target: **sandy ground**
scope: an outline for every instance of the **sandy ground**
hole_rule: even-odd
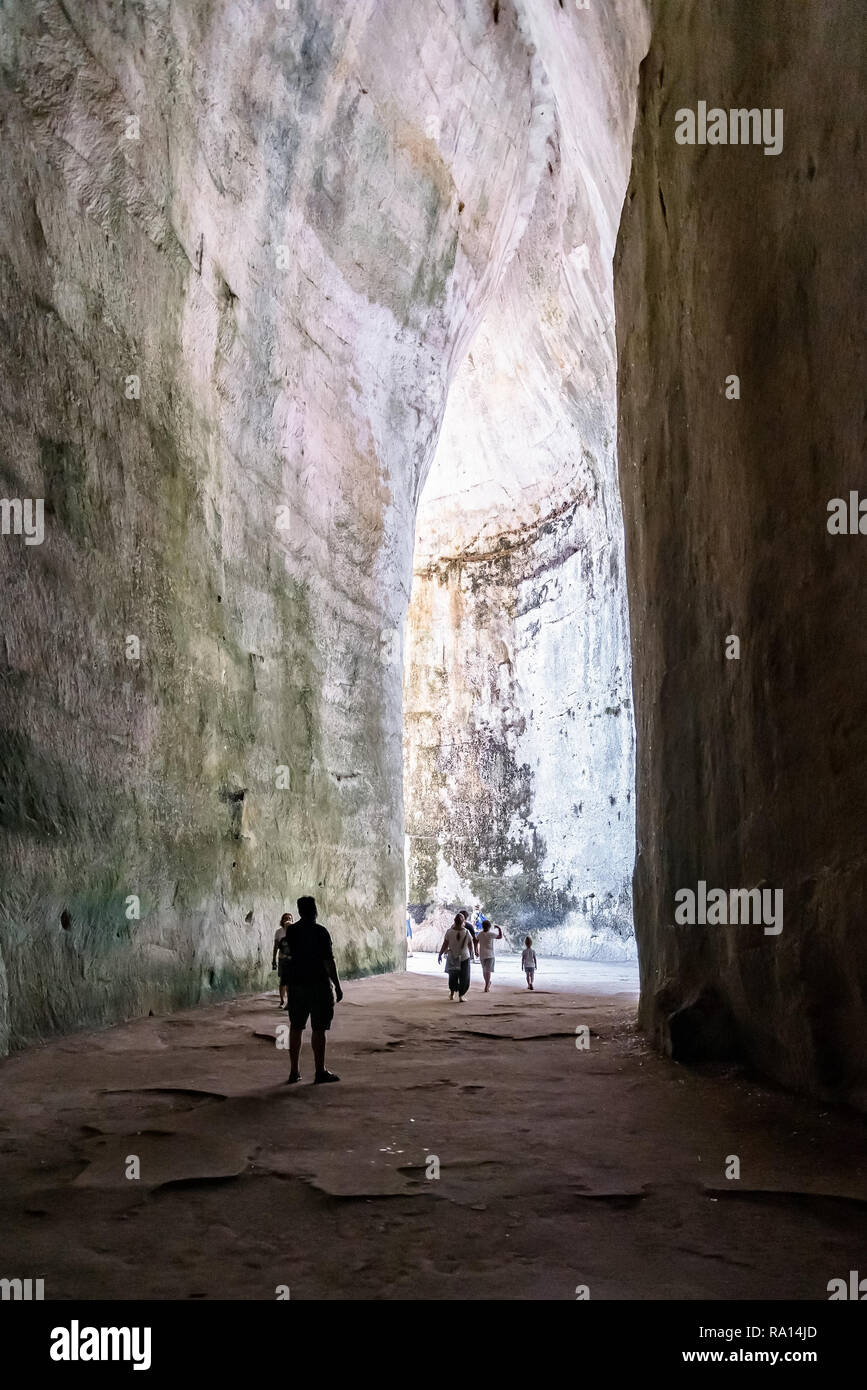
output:
[[[274,995],[262,995],[59,1040],[0,1062],[0,1196],[4,1277],[43,1277],[47,1298],[273,1299],[278,1285],[288,1285],[293,1299],[574,1298],[577,1285],[588,1285],[591,1299],[827,1298],[827,1281],[867,1267],[867,1132],[862,1118],[773,1092],[732,1071],[692,1072],[651,1054],[634,1028],[635,976],[632,967],[543,961],[534,995],[524,989],[517,958],[499,960],[492,994],[483,995],[478,965],[466,1003],[450,1003],[445,978],[431,957],[415,956],[407,974],[348,982],[329,1045],[329,1063],[343,1078],[340,1085],[313,1088],[309,1046],[301,1056],[305,1084],[286,1088],[287,1054],[274,1045],[281,1016]],[[576,1026],[591,1028],[589,1051],[576,1048]],[[725,1177],[728,1154],[740,1158],[740,1180]]]

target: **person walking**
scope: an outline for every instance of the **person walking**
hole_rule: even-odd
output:
[[[300,1082],[299,1061],[303,1032],[309,1019],[311,1027],[311,1040],[315,1066],[314,1084],[336,1083],[340,1078],[325,1067],[326,1036],[333,1020],[335,1002],[340,1003],[343,996],[334,959],[331,935],[317,920],[317,906],[314,897],[307,896],[297,899],[299,921],[287,926],[286,934],[289,956],[287,972],[287,1008],[290,1026],[289,1044],[290,1060],[289,1084]]]
[[[489,992],[491,987],[491,978],[495,965],[495,951],[494,942],[503,938],[503,932],[499,925],[493,924],[487,919],[482,919],[477,940],[478,954],[481,961],[484,984],[484,992]]]
[[[289,911],[281,916],[279,926],[275,934],[272,955],[272,970],[277,970],[278,974],[280,1009],[284,1009],[286,1005],[286,969],[288,961],[288,949],[286,943],[286,929],[293,921],[293,916]]]
[[[470,985],[470,963],[477,950],[472,936],[465,924],[463,913],[457,913],[452,926],[446,932],[437,958],[440,964],[444,953],[447,957],[446,970],[448,974],[451,1001],[456,994],[462,1003]]]
[[[458,914],[463,920],[463,922],[475,942],[476,938],[476,928],[471,918],[471,914],[469,910],[460,910]]]

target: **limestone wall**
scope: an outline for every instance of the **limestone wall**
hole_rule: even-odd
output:
[[[2,718],[0,1016],[11,1042],[265,982],[277,913],[301,892],[315,892],[345,971],[387,968],[402,962],[404,878],[401,754],[402,629],[409,594],[415,501],[440,427],[450,371],[495,287],[521,219],[532,125],[531,56],[513,11],[472,0],[439,0],[437,7],[377,2],[147,0],[127,5],[10,0],[1,18],[3,178],[0,182],[0,369],[3,496],[45,499],[45,542],[3,537],[0,714]]]
[[[683,1057],[736,1051],[787,1084],[863,1100],[867,1057],[867,936],[865,932],[864,764],[866,752],[865,537],[829,535],[827,503],[862,485],[864,449],[864,12],[854,0],[827,5],[656,0],[650,54],[643,64],[632,172],[615,267],[619,370],[619,464],[626,527],[638,760],[635,910],[642,974],[642,1019],[658,1040]],[[777,935],[755,925],[674,925],[675,893],[701,882],[709,888],[782,888],[785,918]],[[707,107],[783,111],[783,148],[777,155],[755,145],[677,144],[677,112]],[[729,635],[740,638],[740,659],[725,658]]]
[[[517,931],[566,924],[568,949],[583,950],[587,929],[608,926],[631,937],[630,885],[634,854],[633,735],[622,523],[616,473],[616,400],[612,257],[628,171],[638,65],[647,45],[643,6],[626,3],[589,8],[540,4],[523,6],[524,23],[535,51],[532,78],[545,142],[527,161],[536,181],[523,236],[451,387],[440,441],[419,508],[414,584],[408,631],[405,751],[406,818],[410,845],[409,899],[432,912],[443,902],[477,901]]]

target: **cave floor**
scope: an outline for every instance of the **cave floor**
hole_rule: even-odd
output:
[[[580,1284],[596,1299],[827,1299],[827,1281],[863,1267],[867,1242],[867,1130],[860,1116],[776,1092],[733,1071],[689,1071],[651,1053],[634,1027],[633,970],[559,962],[540,971],[534,995],[523,989],[517,959],[498,959],[495,991],[483,995],[477,966],[466,1004],[449,1003],[446,980],[428,957],[415,956],[409,973],[348,982],[327,1055],[342,1084],[286,1087],[287,1054],[274,1045],[281,1016],[274,995],[254,996],[59,1039],[0,1062],[0,1191],[4,1276],[44,1278],[47,1299],[272,1299],[286,1285],[293,1299],[573,1299]],[[591,1028],[589,1051],[575,1048],[577,1026]],[[740,1180],[725,1178],[728,1154],[740,1158]],[[313,1076],[307,1039],[301,1073]]]

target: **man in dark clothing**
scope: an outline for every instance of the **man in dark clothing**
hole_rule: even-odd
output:
[[[472,915],[470,910],[460,910],[459,915],[463,916],[465,926],[475,942],[476,936],[476,927],[472,920]]]
[[[339,1077],[325,1068],[326,1035],[333,1019],[335,999],[339,1004],[343,996],[333,955],[332,942],[328,932],[317,920],[317,907],[313,897],[301,897],[297,902],[299,921],[287,925],[286,934],[289,956],[287,970],[290,1066],[289,1085],[301,1080],[298,1068],[303,1032],[309,1017],[315,1068],[314,1085],[338,1081]]]

